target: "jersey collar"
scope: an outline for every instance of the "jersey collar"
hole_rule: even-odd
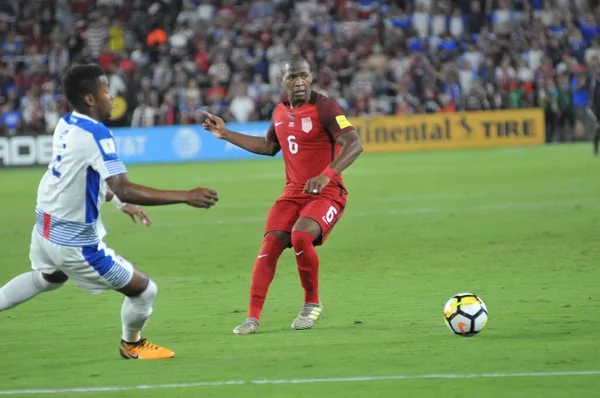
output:
[[[309,94],[309,99],[307,102],[307,104],[312,104],[312,105],[316,104],[319,94],[316,92],[311,90]],[[284,102],[284,105],[291,109],[291,102],[289,99]]]
[[[73,116],[77,118],[84,119],[91,121],[95,123],[99,123],[100,122],[88,116],[83,114],[76,111],[74,111],[70,114]]]

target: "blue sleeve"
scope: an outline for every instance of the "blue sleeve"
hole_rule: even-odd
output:
[[[93,124],[94,127],[90,129],[90,131],[99,150],[102,155],[103,160],[107,161],[110,160],[118,160],[114,138],[111,132],[107,127],[102,124]]]
[[[118,157],[116,145],[113,135],[107,127],[100,123],[90,123],[85,128],[92,136],[95,143],[95,147],[90,155],[90,163],[92,167],[100,173],[102,178],[105,179],[118,174],[126,173],[127,171],[124,164],[122,162]]]

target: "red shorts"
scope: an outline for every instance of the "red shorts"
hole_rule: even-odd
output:
[[[275,203],[271,208],[268,214],[265,229],[265,234],[269,232],[278,230],[291,233],[293,227],[299,218],[309,218],[317,222],[321,228],[321,237],[315,241],[315,245],[322,245],[325,241],[336,223],[343,215],[346,203],[346,194],[337,188],[332,188],[323,191],[317,195],[304,194],[303,192],[285,192]]]

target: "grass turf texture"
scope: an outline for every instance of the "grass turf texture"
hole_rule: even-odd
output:
[[[152,275],[160,290],[145,336],[176,351],[175,360],[139,362],[121,360],[118,354],[121,296],[113,292],[93,297],[71,284],[0,315],[0,392],[13,389],[115,386],[212,381],[453,373],[578,371],[600,369],[599,320],[600,303],[598,231],[600,208],[597,174],[600,164],[587,145],[376,155],[363,155],[345,176],[350,193],[347,211],[324,247],[318,249],[321,260],[321,294],[326,314],[313,331],[291,331],[290,326],[304,299],[291,250],[284,252],[264,310],[259,336],[234,336],[230,330],[245,318],[252,264],[260,246],[266,212],[283,188],[283,164],[278,158],[253,161],[128,167],[133,181],[163,188],[189,188],[199,185],[218,189],[220,204],[208,211],[179,206],[147,209],[156,224],[150,228],[134,224],[108,204],[102,214],[109,231],[106,242],[138,267]],[[173,389],[89,393],[94,397],[224,396],[265,397],[461,397],[472,394],[488,397],[596,397],[600,386],[599,375],[580,376],[366,381],[346,383],[205,386]],[[3,203],[0,213],[1,283],[29,269],[28,253],[36,191],[42,169],[0,170]],[[482,334],[468,339],[452,335],[443,323],[442,306],[452,294],[465,291],[476,293],[486,302],[491,317]],[[54,396],[79,396],[83,393],[60,393]]]

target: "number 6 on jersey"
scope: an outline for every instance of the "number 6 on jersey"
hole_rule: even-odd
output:
[[[287,139],[289,145],[289,149],[292,154],[296,154],[297,153],[299,148],[298,143],[294,140],[297,138],[293,135],[289,135]]]

